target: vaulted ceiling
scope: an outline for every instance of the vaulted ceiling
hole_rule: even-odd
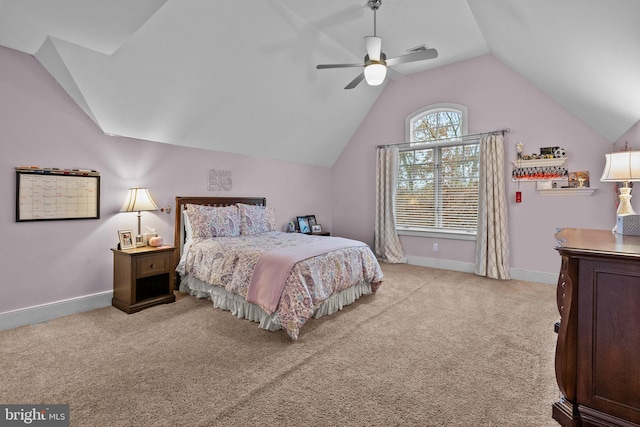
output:
[[[140,139],[331,167],[385,86],[369,86],[364,82],[351,91],[342,89],[361,71],[356,68],[317,70],[316,64],[362,62],[365,52],[363,36],[373,35],[373,11],[360,0],[0,0],[0,45],[33,54],[104,133]],[[439,58],[395,66],[391,78],[411,78],[412,73],[491,53],[613,142],[640,120],[640,0],[383,0],[377,15],[377,34],[388,57],[403,55],[419,45],[438,49]]]

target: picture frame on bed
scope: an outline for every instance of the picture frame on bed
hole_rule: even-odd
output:
[[[310,234],[311,232],[311,226],[309,225],[309,221],[307,216],[298,216],[297,219],[298,225],[300,232],[306,234]]]
[[[136,248],[135,240],[133,236],[133,230],[118,230],[119,242],[119,249],[122,250],[128,249],[132,249]]]

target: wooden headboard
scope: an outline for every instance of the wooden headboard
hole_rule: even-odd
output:
[[[176,267],[182,254],[182,250],[185,240],[185,231],[183,221],[183,212],[186,208],[186,204],[193,204],[218,207],[230,206],[239,203],[253,205],[266,206],[266,198],[252,197],[218,197],[196,196],[177,196],[176,201],[174,239],[174,246],[179,250],[175,257],[174,268]],[[174,289],[179,289],[179,274],[176,274],[176,281]]]

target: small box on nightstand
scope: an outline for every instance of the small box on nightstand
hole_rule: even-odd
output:
[[[623,215],[617,216],[617,233],[625,235],[629,235],[640,236],[640,215],[634,215]]]

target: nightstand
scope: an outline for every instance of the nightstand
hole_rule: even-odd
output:
[[[162,246],[160,247],[143,247],[124,250],[112,249],[114,256],[114,287],[112,305],[129,314],[159,304],[174,302],[173,286],[175,274],[172,268],[175,250],[174,246]]]

